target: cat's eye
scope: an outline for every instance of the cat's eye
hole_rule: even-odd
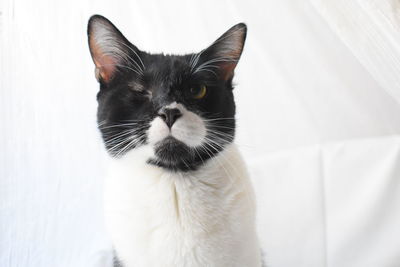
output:
[[[194,87],[190,88],[190,94],[192,98],[197,99],[201,99],[206,95],[207,91],[207,89],[205,85],[201,85],[203,86]]]

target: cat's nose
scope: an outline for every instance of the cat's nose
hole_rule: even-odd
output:
[[[178,118],[182,116],[182,114],[180,110],[176,108],[163,108],[158,114],[165,122],[168,126],[170,128],[171,128]]]

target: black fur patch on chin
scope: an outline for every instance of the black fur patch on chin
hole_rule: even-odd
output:
[[[195,170],[199,167],[199,163],[196,159],[195,153],[192,149],[182,142],[178,140],[173,137],[167,137],[158,144],[156,145],[155,150],[156,159],[149,159],[147,162],[150,164],[158,166],[173,171],[188,171]]]
[[[178,163],[174,164],[166,162],[162,162],[155,159],[150,159],[146,162],[149,164],[153,165],[176,172],[180,171],[184,172],[193,171],[197,170],[198,168],[201,164],[197,163],[183,164],[185,163]]]

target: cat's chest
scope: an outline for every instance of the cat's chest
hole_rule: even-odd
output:
[[[111,165],[110,173],[105,184],[105,215],[108,228],[116,251],[121,260],[127,262],[127,267],[134,266],[159,266],[160,262],[165,266],[254,266],[247,264],[241,264],[243,252],[253,248],[255,237],[253,229],[254,206],[245,174],[239,170],[240,162],[235,165],[216,165],[211,163],[204,169],[196,172],[184,173],[166,172],[159,168],[142,166],[134,163],[136,158],[127,158],[125,163],[123,160]],[[228,166],[236,166],[234,170]]]
[[[134,168],[127,170],[122,170],[116,171],[114,168],[113,175],[108,176],[105,186],[105,207],[106,213],[112,213],[113,218],[117,216],[126,221],[137,219],[130,225],[135,226],[138,231],[148,232],[155,236],[157,232],[173,232],[183,234],[188,238],[192,235],[199,234],[203,231],[215,228],[213,224],[220,220],[223,213],[223,206],[219,205],[225,196],[221,179],[216,173],[199,172],[194,174],[170,173],[172,172],[162,173],[158,169],[151,167],[144,168]]]
[[[227,223],[220,223],[227,218],[222,217],[226,214],[220,204],[223,197],[220,184],[210,183],[209,178],[169,173],[161,174],[153,170],[137,171],[130,173],[119,173],[114,171],[114,175],[107,178],[105,189],[105,212],[106,220],[117,250],[126,262],[134,262],[138,266],[152,266],[149,262],[157,255],[157,262],[161,261],[172,264],[164,266],[196,266],[192,261],[199,255],[211,255],[210,246],[214,242],[213,248],[219,242],[221,233],[226,232]],[[176,260],[182,261],[176,264]],[[152,255],[144,257],[142,255]]]

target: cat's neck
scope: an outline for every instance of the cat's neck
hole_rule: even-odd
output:
[[[203,161],[201,165],[196,170],[182,171],[175,171],[156,166],[152,164],[149,164],[149,160],[153,158],[153,152],[151,146],[144,146],[135,149],[129,152],[122,157],[115,159],[111,159],[110,166],[110,171],[114,177],[116,171],[123,170],[131,173],[142,172],[147,173],[150,177],[155,176],[161,176],[166,177],[170,176],[179,177],[190,177],[198,175],[205,174],[212,176],[218,175],[219,179],[224,177],[239,176],[247,175],[245,166],[238,150],[235,144],[229,144],[223,151],[211,158]]]

